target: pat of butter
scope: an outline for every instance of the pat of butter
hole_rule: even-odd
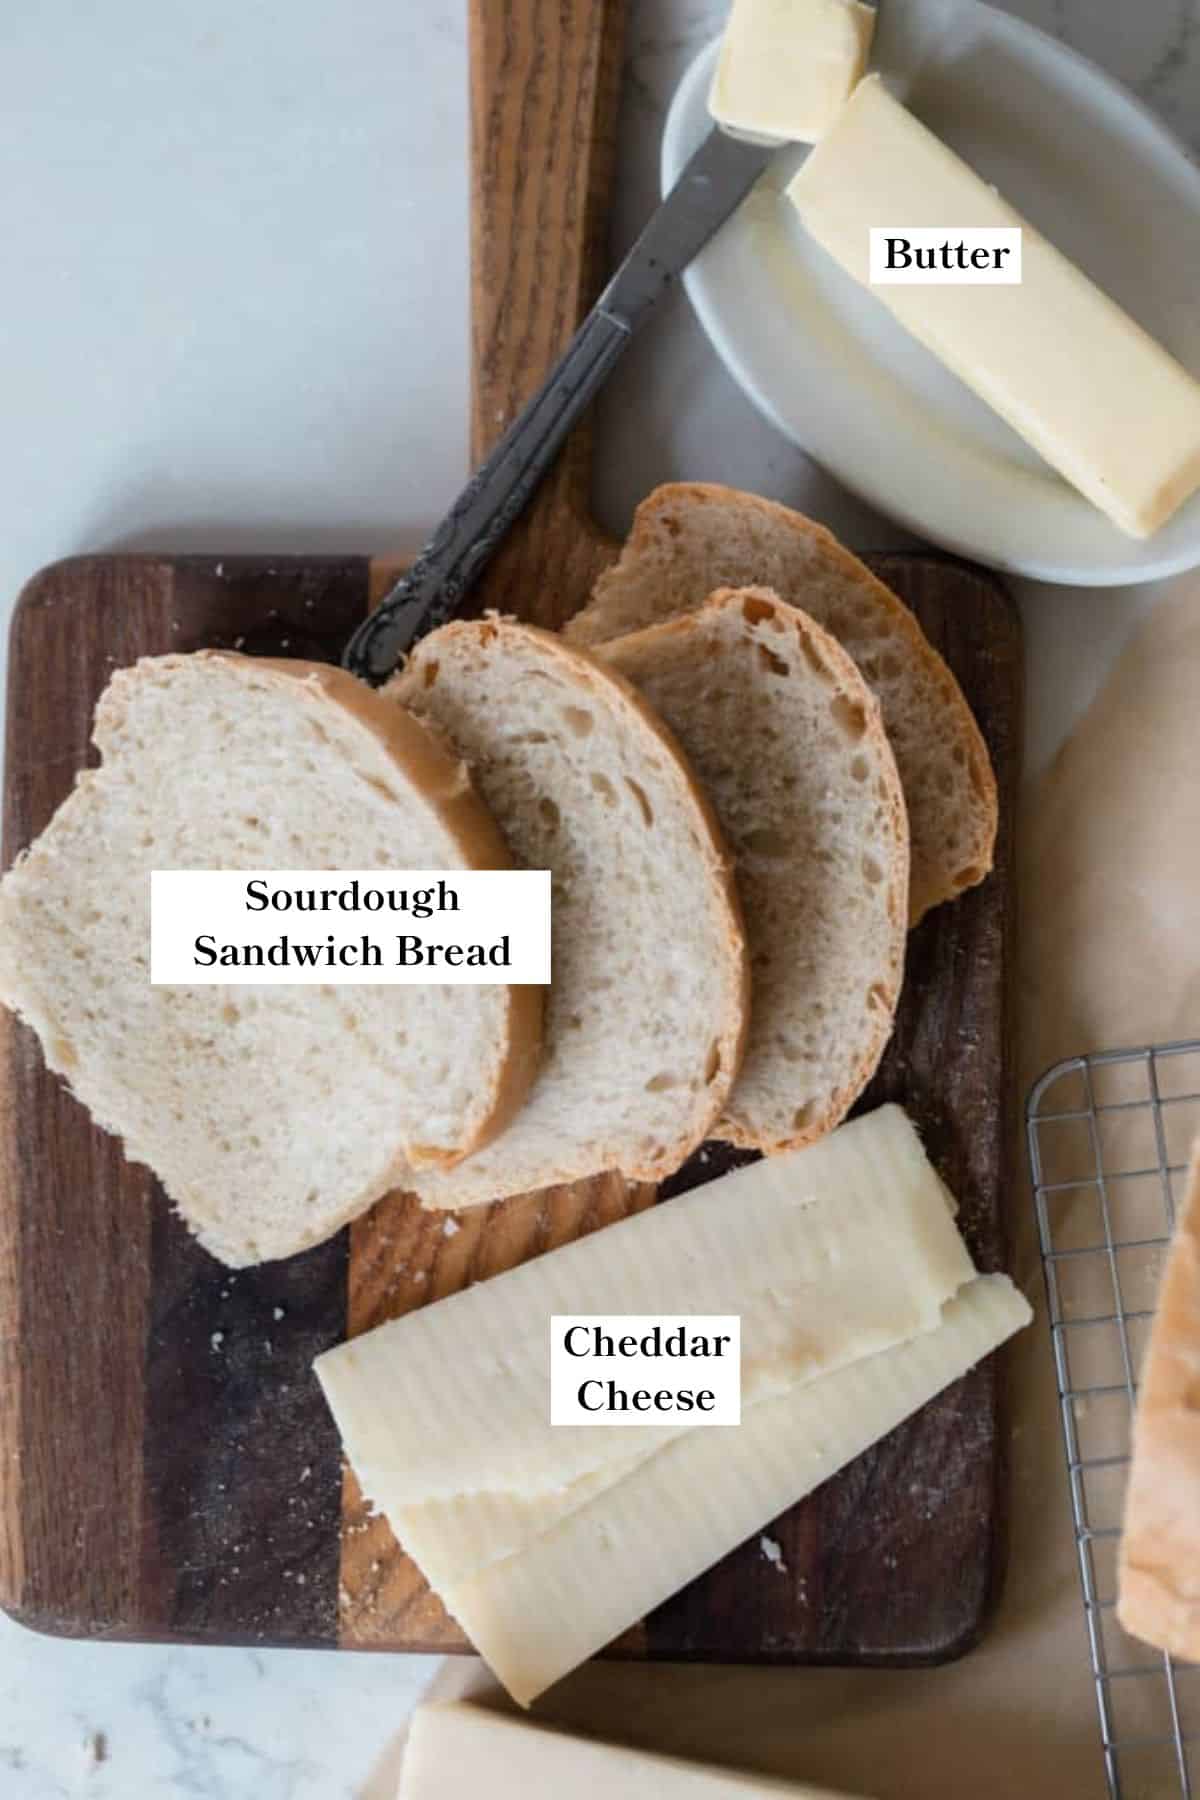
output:
[[[825,133],[861,78],[868,59],[875,26],[876,9],[857,0],[734,0],[710,97],[710,113],[726,130],[770,141],[815,142]]]
[[[882,286],[873,290],[882,304],[1117,526],[1134,537],[1150,537],[1200,486],[1200,382],[907,110],[874,77],[862,82],[827,136],[814,149],[787,191],[809,233],[855,280],[869,284],[870,229],[1023,228],[1024,273],[1020,286]]]

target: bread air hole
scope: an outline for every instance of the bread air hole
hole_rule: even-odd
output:
[[[746,597],[742,603],[742,611],[745,621],[752,626],[775,617],[775,608],[771,603],[755,597]]]
[[[617,793],[611,781],[603,774],[599,772],[591,772],[591,785],[594,792],[598,795],[605,805],[612,806],[617,803]]]
[[[547,796],[541,796],[538,802],[538,813],[543,821],[551,831],[556,831],[561,823],[561,816],[559,808],[554,801]]]
[[[225,1003],[222,1009],[222,1019],[225,1024],[231,1026],[236,1024],[241,1017],[240,1010],[236,1004],[231,1001]]]
[[[422,679],[424,688],[428,690],[434,686],[438,678],[440,670],[440,662],[435,658],[430,658],[424,664],[422,670]]]
[[[849,699],[843,695],[838,695],[830,702],[830,712],[835,724],[844,737],[851,742],[859,742],[865,734],[867,725],[865,709],[861,703]]]
[[[625,776],[626,784],[640,808],[644,823],[648,829],[654,826],[654,814],[645,790],[631,777]]]
[[[765,644],[759,643],[757,647],[760,664],[766,669],[782,677],[788,677],[790,673],[787,663],[781,658],[775,655]]]
[[[670,1091],[678,1085],[676,1078],[671,1074],[664,1071],[650,1078],[645,1085],[645,1091],[651,1093],[658,1093]]]
[[[569,705],[562,710],[562,717],[569,730],[579,739],[587,738],[593,731],[595,722],[592,713],[586,709]]]
[[[714,1083],[721,1071],[722,1063],[722,1054],[720,1044],[715,1041],[710,1046],[705,1068],[705,1083],[710,1086]]]
[[[867,995],[867,1004],[869,1009],[884,1011],[890,1011],[892,1002],[889,993],[881,983],[874,983],[869,989]]]
[[[792,1122],[793,1128],[796,1132],[801,1132],[807,1129],[814,1121],[815,1108],[813,1102],[808,1102],[797,1109],[794,1114]]]
[[[870,764],[864,756],[859,755],[854,758],[850,766],[850,774],[856,782],[863,783],[868,780],[870,772]]]
[[[818,679],[827,684],[833,679],[832,672],[819,652],[808,631],[802,624],[797,623],[797,639],[806,662],[810,670]]]
[[[776,828],[762,827],[748,832],[743,840],[743,849],[748,854],[761,856],[767,858],[783,858],[787,856],[789,848],[787,834]]]
[[[862,861],[862,870],[864,878],[869,886],[877,886],[883,881],[884,871],[878,862],[869,854],[864,854]]]

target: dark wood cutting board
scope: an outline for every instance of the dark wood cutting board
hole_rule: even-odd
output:
[[[287,1263],[230,1275],[187,1238],[149,1174],[133,1167],[43,1066],[32,1033],[0,1015],[0,1602],[26,1623],[55,1632],[129,1639],[454,1650],[464,1642],[379,1519],[366,1518],[311,1372],[312,1356],[343,1338],[653,1203],[655,1193],[608,1178],[460,1216],[456,1233],[396,1196],[332,1243]],[[757,1662],[924,1663],[959,1655],[979,1634],[997,1583],[1002,1462],[997,1363],[990,1362],[774,1527],[788,1570],[782,1575],[751,1542],[633,1630],[615,1648],[624,1656]],[[610,152],[619,44],[618,8],[597,0],[477,0],[473,7],[474,445],[481,451],[559,353],[595,285]],[[894,1097],[910,1107],[943,1174],[963,1202],[965,1231],[982,1268],[1003,1267],[1007,1171],[1005,974],[1009,950],[1021,673],[1020,634],[1012,604],[991,578],[936,558],[882,557],[873,565],[906,598],[959,677],[992,749],[1003,796],[998,870],[982,888],[928,918],[910,942],[908,981],[896,1038],[867,1104]],[[363,559],[143,557],[77,559],[38,576],[20,601],[11,637],[4,837],[6,863],[41,830],[89,758],[90,710],[113,669],[141,655],[223,644],[263,653],[333,658],[389,572]],[[554,625],[578,607],[613,548],[588,520],[589,445],[578,437],[490,573],[476,601]],[[672,1186],[712,1175],[719,1151]]]

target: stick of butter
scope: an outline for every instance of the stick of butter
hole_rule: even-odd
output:
[[[967,227],[1024,229],[1022,285],[888,285],[872,290],[898,320],[1013,427],[1054,468],[1124,531],[1137,538],[1151,536],[1200,486],[1200,382],[888,93],[878,77],[865,79],[787,190],[808,232],[852,277],[869,286],[870,229],[934,228],[950,234]]]
[[[426,1703],[415,1710],[410,1725],[397,1800],[509,1800],[532,1800],[551,1795],[572,1800],[761,1800],[837,1800],[834,1796],[767,1777],[743,1774],[577,1737],[476,1705]]]
[[[869,56],[876,21],[876,9],[857,0],[734,0],[709,100],[711,117],[726,130],[771,141],[816,142],[827,130],[861,78]]]

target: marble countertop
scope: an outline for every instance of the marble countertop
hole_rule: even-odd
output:
[[[0,166],[22,173],[0,198],[8,253],[0,341],[7,446],[0,495],[0,593],[11,597],[42,563],[77,551],[124,547],[385,551],[413,547],[453,494],[465,470],[467,389],[466,42],[461,0],[392,1],[216,0],[188,10],[131,0],[85,10],[71,0],[10,7],[0,29],[6,100],[0,116]],[[26,1800],[194,1795],[200,1800],[392,1800],[404,1719],[435,1669],[432,1660],[82,1645],[36,1639],[0,1616],[0,1793]],[[721,372],[680,296],[629,357],[601,404],[596,507],[604,523],[621,530],[638,498],[658,480],[701,474],[789,498],[863,548],[904,541],[775,435]],[[1064,38],[1130,84],[1200,153],[1200,0],[1006,0],[1007,8]],[[1152,595],[1036,589],[1021,589],[1029,640],[1029,762],[1043,767],[1100,685]],[[654,201],[659,129],[674,82],[724,11],[714,0],[633,0],[613,247],[625,243]]]

